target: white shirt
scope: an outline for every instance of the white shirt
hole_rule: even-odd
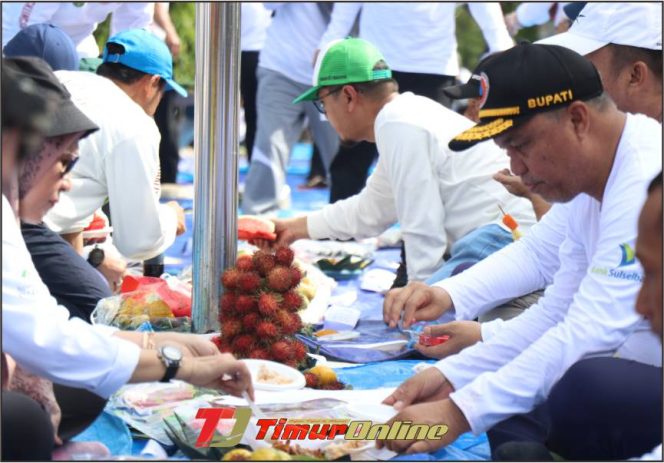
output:
[[[266,9],[262,3],[246,2],[241,2],[241,51],[258,51],[262,49],[266,38],[267,30],[271,22],[271,11]]]
[[[56,75],[71,93],[73,102],[101,129],[82,140],[79,145],[80,160],[72,171],[72,191],[61,193],[60,200],[46,216],[45,221],[49,227],[58,233],[68,233],[82,230],[89,224],[94,212],[102,206],[108,198],[111,206],[111,217],[115,247],[128,259],[144,260],[158,255],[174,242],[177,228],[177,217],[175,211],[167,205],[159,204],[160,188],[160,169],[158,152],[160,135],[153,119],[119,87],[110,80],[88,72],[68,71],[56,71]]]
[[[492,179],[493,174],[509,165],[508,157],[493,141],[482,143],[462,153],[451,152],[447,145],[453,136],[472,126],[473,122],[432,100],[408,92],[399,95],[381,109],[375,121],[374,128],[379,157],[375,171],[368,180],[365,188],[357,195],[324,207],[308,216],[308,233],[314,239],[331,238],[340,239],[363,238],[377,235],[399,220],[405,244],[408,273],[410,281],[423,281],[443,264],[443,255],[456,241],[478,227],[492,223],[501,224],[500,205],[515,218],[524,232],[536,221],[532,207],[527,200],[509,194],[502,185]]]
[[[22,237],[19,226],[7,199],[2,195],[2,351],[12,356],[22,367],[35,374],[60,384],[87,389],[103,397],[108,397],[130,379],[138,363],[140,352],[139,347],[132,343],[113,336],[114,329],[102,326],[92,326],[78,318],[69,319],[70,314],[66,308],[57,304],[38,275]]]
[[[427,3],[410,2],[346,3],[336,2],[330,23],[319,43],[319,48],[323,48],[329,41],[346,37],[350,31],[357,15],[361,11],[359,27],[359,36],[375,45],[385,57],[390,68],[397,71],[455,76],[459,73],[459,67],[455,29],[455,11],[457,4],[437,2]],[[499,3],[483,3],[469,2],[468,6],[472,15],[480,27],[491,53],[505,50],[513,46],[513,42],[506,28]]]
[[[471,287],[487,293],[486,298],[537,288],[548,282],[550,272],[558,262],[549,259],[557,251],[560,264],[542,298],[520,316],[505,322],[485,340],[437,363],[438,367],[456,389],[449,397],[461,408],[474,433],[480,433],[510,416],[527,412],[546,399],[551,389],[569,367],[582,358],[619,353],[629,339],[647,329],[645,320],[635,312],[634,305],[643,273],[640,264],[621,251],[627,245],[634,249],[637,232],[637,219],[646,197],[647,185],[662,168],[661,153],[661,125],[645,116],[629,114],[625,125],[601,204],[586,194],[581,194],[561,208],[555,208],[521,240],[494,254],[462,274],[438,283],[449,291],[456,309],[467,317],[473,315],[472,302],[466,297],[465,290]],[[656,337],[642,338],[653,359],[661,356],[661,346]],[[566,230],[562,242],[555,243],[561,229]],[[507,291],[497,285],[512,286]]]
[[[312,81],[313,71],[313,56],[326,26],[322,13],[316,3],[304,2],[285,3],[281,2],[265,2],[265,7],[276,12],[268,29],[264,45],[259,56],[259,66],[268,69],[278,72],[290,79],[303,84],[310,85]]]
[[[80,58],[95,57],[99,56],[100,52],[93,35],[99,23],[104,21],[108,15],[112,13],[110,37],[123,30],[133,28],[147,28],[153,19],[154,9],[154,2],[83,2],[79,7],[73,2],[25,2],[15,3],[3,2],[3,46],[21,29],[32,24],[49,23],[58,26],[69,35],[76,46]]]

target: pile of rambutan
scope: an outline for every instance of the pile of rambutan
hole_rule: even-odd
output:
[[[302,272],[293,264],[294,254],[289,247],[281,247],[272,252],[259,250],[253,256],[243,255],[238,258],[235,267],[226,270],[221,277],[224,290],[220,303],[219,319],[221,326],[221,335],[213,340],[221,352],[229,352],[240,358],[272,360],[294,367],[300,366],[306,359],[307,347],[293,336],[303,328],[298,311],[304,308],[305,301],[296,290],[302,278]]]

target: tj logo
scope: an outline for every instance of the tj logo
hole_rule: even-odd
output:
[[[620,245],[622,253],[621,261],[618,267],[620,267],[635,264],[635,252],[631,246],[626,243]]]
[[[232,447],[239,444],[249,423],[252,413],[250,409],[246,407],[236,408],[227,408],[200,408],[197,413],[196,418],[206,420],[195,444],[196,447]],[[230,435],[214,439],[215,431],[220,419],[232,419],[236,420]]]

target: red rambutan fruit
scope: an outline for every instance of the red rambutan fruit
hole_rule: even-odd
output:
[[[245,315],[242,319],[242,328],[246,331],[252,331],[256,329],[259,319],[259,315],[254,312]]]
[[[242,325],[240,321],[233,318],[228,320],[222,321],[222,328],[221,326],[223,336],[227,339],[231,339],[240,333],[242,329]]]
[[[260,312],[264,315],[270,317],[274,316],[279,310],[279,302],[273,293],[264,293],[259,296],[258,303],[258,307]]]
[[[222,285],[227,289],[235,289],[237,284],[237,280],[241,273],[235,268],[231,268],[224,271],[222,275]]]
[[[277,326],[273,323],[269,321],[262,321],[257,324],[256,331],[257,335],[262,338],[275,338],[280,334]]]
[[[294,252],[288,247],[279,247],[275,253],[275,258],[277,263],[286,267],[290,267],[293,261],[294,257]]]
[[[292,280],[291,273],[289,269],[285,267],[277,266],[268,274],[267,279],[267,283],[269,288],[278,292],[283,293],[290,289]]]
[[[249,272],[254,270],[253,261],[252,257],[248,255],[243,255],[237,258],[236,265],[237,269],[242,272]]]
[[[254,359],[269,360],[270,358],[269,353],[266,349],[260,348],[254,348],[249,352],[248,357]]]
[[[303,299],[298,292],[290,290],[283,294],[283,302],[282,307],[287,310],[293,312],[297,312],[303,304]]]
[[[304,375],[306,383],[306,387],[313,388],[311,389],[315,389],[318,387],[319,383],[318,377],[312,373],[304,373]]]
[[[234,353],[239,354],[245,354],[249,352],[252,348],[254,343],[254,339],[251,335],[243,334],[234,338],[231,344]]]
[[[255,297],[247,295],[238,295],[235,301],[235,309],[237,313],[244,314],[254,312],[257,306],[257,302]]]
[[[301,320],[297,314],[290,313],[285,311],[280,311],[275,315],[275,319],[279,327],[284,334],[289,335],[295,334],[297,332],[302,328]]]
[[[292,351],[291,349],[293,359],[299,362],[305,359],[307,353],[307,349],[302,342],[295,340],[290,341]]]
[[[260,288],[261,280],[259,275],[255,272],[246,272],[241,274],[238,278],[237,282],[237,286],[238,290],[246,294],[251,294],[256,292]]]
[[[291,288],[295,288],[299,285],[301,281],[303,276],[302,273],[299,268],[295,267],[291,267],[289,268],[291,280]]]
[[[298,369],[299,365],[299,362],[293,359],[291,359],[286,361],[283,363],[291,368]]]
[[[290,346],[288,342],[284,341],[278,341],[271,345],[271,353],[273,358],[281,362],[285,362],[291,359],[291,355]]]
[[[235,311],[236,302],[236,298],[235,294],[229,291],[225,291],[220,300],[220,305],[222,313],[229,313]]]
[[[254,268],[256,269],[261,276],[265,276],[275,267],[276,263],[275,257],[273,255],[266,251],[259,250],[254,254],[253,259]]]

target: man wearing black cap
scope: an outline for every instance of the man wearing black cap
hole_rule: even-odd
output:
[[[546,411],[544,403],[555,382],[578,360],[591,356],[612,355],[653,364],[661,360],[659,341],[649,334],[645,320],[632,310],[644,271],[633,256],[638,212],[644,202],[647,184],[661,169],[661,126],[645,116],[621,113],[603,92],[599,75],[591,63],[571,50],[556,46],[522,44],[487,61],[478,71],[486,89],[481,106],[479,124],[455,137],[450,143],[451,150],[460,151],[480,141],[493,138],[510,155],[512,172],[523,177],[525,185],[546,199],[558,203],[528,235],[461,274],[429,287],[419,284],[409,285],[386,309],[386,320],[396,322],[405,307],[405,320],[435,319],[454,305],[458,319],[472,319],[498,301],[509,299],[550,284],[540,301],[517,318],[505,322],[498,320],[481,325],[481,341],[405,382],[385,402],[396,406],[401,412],[394,419],[448,424],[449,433],[440,441],[396,441],[380,443],[398,451],[429,451],[453,441],[461,433],[469,430],[478,433],[488,430],[492,448],[512,438],[510,427],[524,421],[518,416],[535,410],[526,428],[533,436],[546,434]]]

